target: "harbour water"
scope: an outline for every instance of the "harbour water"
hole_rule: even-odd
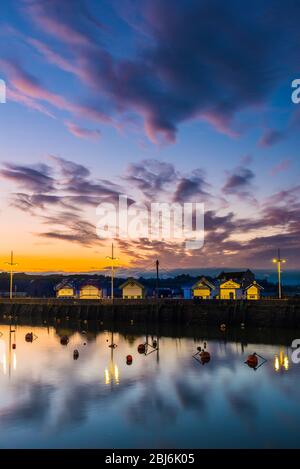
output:
[[[300,365],[292,363],[287,336],[278,331],[273,331],[265,336],[263,331],[259,332],[257,341],[240,329],[233,333],[199,329],[186,332],[152,331],[146,336],[134,328],[92,326],[87,323],[71,328],[65,325],[0,325],[0,448],[274,448],[299,447],[300,415]],[[205,347],[210,354],[210,362],[203,364],[193,356],[199,347]],[[248,355],[255,352],[260,356],[257,369],[252,369],[245,364]],[[138,353],[138,345],[145,342],[149,344],[145,354]],[[61,336],[68,336],[68,345],[61,345]],[[25,334],[33,332],[32,341],[26,342]],[[132,365],[126,362],[126,355],[132,355]],[[74,349],[79,351],[79,359],[74,359]]]

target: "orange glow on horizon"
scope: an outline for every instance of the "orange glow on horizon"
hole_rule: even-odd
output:
[[[91,252],[87,255],[84,251],[81,256],[79,251],[74,256],[70,254],[63,256],[31,255],[19,253],[16,252],[15,257],[19,265],[14,270],[15,273],[22,272],[43,273],[50,272],[56,273],[63,272],[69,273],[73,272],[77,273],[92,272],[107,271],[107,275],[110,275],[110,266],[109,261],[105,259],[106,249],[103,249],[103,254],[99,253],[95,254]],[[8,255],[7,253],[0,253],[0,271],[6,272],[8,271],[5,265]],[[123,255],[115,269],[119,267],[127,267],[129,264],[128,259]]]

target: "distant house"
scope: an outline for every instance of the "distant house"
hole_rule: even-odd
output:
[[[173,292],[171,288],[163,287],[162,288],[158,288],[157,292],[158,298],[172,298],[173,296]],[[154,291],[154,298],[156,295],[156,288]]]
[[[76,287],[75,285],[72,281],[64,280],[62,282],[58,284],[55,288],[57,298],[72,298],[76,297]]]
[[[92,300],[99,299],[103,298],[103,291],[97,281],[89,281],[82,283],[79,288],[79,298],[85,300]]]
[[[122,298],[125,299],[140,299],[145,298],[145,287],[139,282],[135,279],[133,278],[129,278],[122,284],[118,287],[122,290]]]
[[[192,285],[186,285],[182,287],[183,294],[183,298],[188,300],[191,299],[192,299]]]
[[[205,299],[211,299],[216,288],[215,285],[208,280],[204,277],[201,277],[192,287],[192,293],[194,298]]]
[[[245,287],[244,291],[244,295],[247,300],[257,300],[261,298],[261,290],[263,290],[263,287],[261,286],[254,280],[253,282],[249,283],[249,285]]]
[[[230,280],[232,280],[238,283],[243,287],[247,284],[254,281],[255,280],[255,276],[253,272],[251,270],[247,269],[246,271],[238,271],[224,272],[224,271],[219,274],[217,278],[221,283]]]

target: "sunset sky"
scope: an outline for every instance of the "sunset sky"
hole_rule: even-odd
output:
[[[182,243],[172,241],[124,240],[115,241],[119,265],[143,270],[158,257],[166,268],[232,267],[269,268],[277,248],[281,247],[290,269],[300,268],[300,163],[300,106],[291,102],[291,82],[300,76],[300,3],[292,0],[254,0],[247,2],[232,0],[14,0],[0,5],[0,79],[6,80],[7,102],[0,105],[0,130],[1,228],[0,261],[4,263],[13,249],[21,271],[33,272],[44,271],[77,272],[102,270],[105,266],[111,240],[99,240],[96,233],[96,207],[100,202],[116,201],[119,194],[125,194],[134,202],[203,202],[205,206],[205,243],[202,249],[188,252]]]

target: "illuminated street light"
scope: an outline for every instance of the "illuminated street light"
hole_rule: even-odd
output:
[[[118,258],[116,257],[114,257],[114,246],[112,242],[112,247],[111,256],[106,256],[106,259],[111,260],[111,296],[112,302],[114,299],[114,261],[118,260]]]
[[[13,262],[13,251],[11,251],[11,258],[10,262],[5,262],[5,264],[10,266],[10,299],[12,299],[13,295],[13,267],[19,264]]]
[[[281,265],[282,263],[286,263],[286,261],[285,259],[281,259],[280,253],[280,249],[278,249],[278,257],[273,259],[273,263],[277,263],[278,273],[278,296],[280,300],[282,296],[281,287]]]

